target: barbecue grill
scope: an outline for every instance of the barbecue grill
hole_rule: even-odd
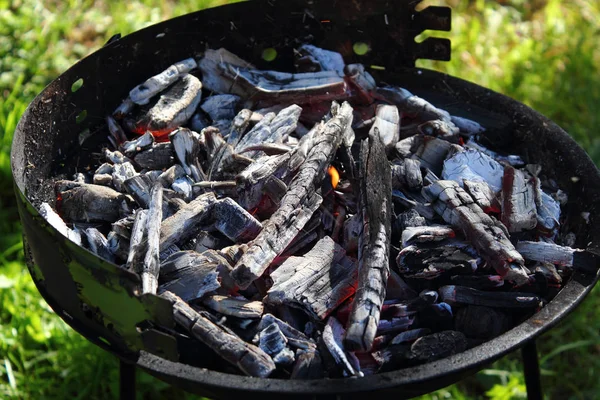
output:
[[[529,163],[539,163],[568,194],[566,227],[577,235],[577,246],[600,255],[600,232],[590,229],[600,218],[600,173],[584,151],[559,126],[521,103],[477,85],[437,72],[414,68],[416,59],[450,60],[449,40],[430,38],[418,44],[413,38],[425,30],[450,30],[450,9],[443,7],[430,7],[417,13],[417,1],[354,0],[347,2],[299,0],[259,0],[206,10],[176,18],[108,42],[106,46],[79,62],[51,83],[29,106],[15,130],[11,157],[28,268],[41,294],[59,316],[86,338],[121,358],[121,398],[134,396],[134,368],[140,368],[182,389],[214,398],[231,398],[253,392],[269,399],[281,396],[356,398],[370,392],[404,399],[445,387],[477,371],[510,352],[522,347],[529,398],[541,398],[535,338],[558,323],[582,301],[598,280],[597,268],[575,271],[560,293],[543,309],[517,327],[492,340],[457,355],[416,367],[355,379],[297,381],[246,377],[213,370],[213,352],[175,332],[155,327],[174,327],[170,303],[154,295],[138,295],[140,277],[100,258],[66,239],[38,214],[41,202],[54,203],[54,180],[71,176],[91,163],[92,151],[104,141],[103,117],[115,109],[130,88],[179,60],[209,48],[224,47],[264,69],[291,71],[293,67],[293,47],[301,43],[310,43],[340,52],[348,63],[355,62],[368,66],[377,80],[399,85],[446,108],[451,114],[468,116],[487,127],[488,140],[499,148],[516,148]],[[364,55],[353,52],[356,43],[364,43],[371,50]],[[265,49],[276,49],[276,59],[267,62],[262,56]],[[580,213],[589,212],[589,224],[584,223]]]

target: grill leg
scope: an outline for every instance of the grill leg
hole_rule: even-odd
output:
[[[130,364],[120,360],[120,400],[136,400],[136,368],[134,364]]]
[[[542,400],[543,398],[541,386],[540,373],[536,343],[535,340],[529,340],[522,348],[522,356],[524,368],[524,374],[527,391],[528,400]]]

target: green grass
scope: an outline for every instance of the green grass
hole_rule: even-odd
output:
[[[162,20],[224,1],[191,0],[186,2],[142,0],[128,2],[77,0],[62,1],[0,0],[0,398],[45,399],[79,398],[84,399],[116,398],[118,391],[118,363],[116,359],[88,342],[62,322],[41,299],[24,266],[19,226],[13,198],[9,159],[10,144],[15,126],[26,106],[44,86],[76,61],[100,46],[115,33],[126,34]],[[452,39],[454,60],[449,63],[420,61],[418,65],[440,70],[497,90],[529,105],[551,118],[573,135],[599,165],[600,161],[600,82],[600,2],[590,0],[562,2],[557,0],[469,1],[448,0],[426,3],[455,5],[452,33],[441,35]],[[600,289],[596,289],[583,304],[561,324],[538,340],[546,396],[550,399],[592,399],[600,392]],[[448,388],[423,397],[427,399],[464,399],[489,398],[497,400],[526,398],[520,359],[517,354],[505,358],[476,375]],[[138,373],[139,398],[195,398],[142,373]]]

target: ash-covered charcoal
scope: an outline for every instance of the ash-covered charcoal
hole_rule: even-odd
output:
[[[190,119],[198,106],[201,99],[202,91],[202,85],[199,79],[194,76],[189,74],[185,74],[174,84],[162,93],[158,100],[147,112],[142,114],[134,123],[133,131],[139,134],[143,134],[148,130],[157,138],[165,136],[174,129],[183,125]]]
[[[502,180],[502,214],[501,221],[507,228],[510,233],[534,229],[538,222],[534,188],[531,178],[527,173],[507,165],[504,171],[504,176]]]
[[[236,366],[244,373],[250,376],[263,377],[268,377],[276,368],[275,364],[269,355],[259,348],[251,344],[245,342],[238,337],[224,330],[195,311],[182,300],[172,293],[167,291],[160,295],[171,302],[174,310],[173,314],[176,322],[187,330],[191,336],[199,340],[212,349],[226,361]]]
[[[329,237],[324,237],[311,250],[302,257],[290,257],[270,275],[274,285],[269,289],[268,296],[263,300],[268,304],[285,304],[303,309],[317,320],[323,320],[346,299],[354,294],[356,287],[357,264],[346,257],[346,252]]]
[[[122,203],[128,204],[129,201],[125,195],[107,187],[93,184],[77,183],[70,181],[61,180],[56,182],[55,188],[57,196],[57,202],[56,207],[60,215],[68,221],[73,222],[114,222],[120,218]]]
[[[359,197],[360,213],[363,224],[362,233],[359,238],[358,284],[344,340],[346,346],[352,350],[369,351],[376,333],[381,307],[385,298],[386,286],[389,273],[389,252],[391,237],[392,199],[391,174],[390,165],[386,158],[383,143],[376,137],[371,135],[362,143],[360,152]]]
[[[346,65],[341,54],[306,44],[294,51],[296,71],[262,71],[226,50],[209,50],[173,65],[134,88],[112,116],[105,118],[111,148],[92,149],[92,163],[70,181],[56,180],[56,211],[44,202],[39,213],[62,234],[106,260],[118,263],[140,276],[140,293],[159,294],[172,304],[176,323],[244,374],[265,378],[277,370],[277,378],[314,379],[364,375],[426,363],[463,351],[469,346],[498,336],[551,299],[574,269],[597,273],[597,258],[591,252],[554,244],[575,244],[575,235],[561,228],[561,206],[567,206],[567,197],[553,179],[552,170],[541,176],[541,166],[526,163],[521,156],[485,147],[488,132],[463,109],[457,117],[402,88],[378,84],[361,64]],[[198,77],[189,74],[198,67]]]
[[[501,308],[535,308],[539,306],[540,302],[540,298],[529,293],[511,292],[486,292],[467,287],[448,285],[442,287],[438,290],[441,300],[451,305],[474,305]]]
[[[224,315],[245,319],[260,319],[264,311],[264,304],[259,301],[249,301],[227,296],[217,295],[212,295],[203,300],[203,304],[210,309]]]
[[[325,169],[332,159],[342,140],[342,135],[352,121],[352,109],[348,103],[344,103],[336,115],[314,134],[320,138],[311,149],[296,175],[291,182],[278,210],[268,221],[263,224],[263,229],[256,239],[250,242],[247,250],[236,266],[232,275],[241,288],[246,288],[264,272],[275,258],[288,246],[299,231],[306,223],[321,203],[321,197],[317,192],[317,187],[325,176]]]
[[[518,284],[525,284],[528,280],[527,271],[525,270],[523,257],[519,254],[510,241],[505,227],[487,215],[455,181],[443,180],[423,188],[423,193],[434,202],[434,209],[446,222],[460,230],[473,245],[479,253],[504,279],[512,281]]]

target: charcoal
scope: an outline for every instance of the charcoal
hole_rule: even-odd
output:
[[[343,241],[345,249],[349,253],[354,253],[358,250],[358,246],[359,238],[362,232],[362,224],[361,217],[358,213],[349,218],[344,222],[343,235]]]
[[[393,270],[390,271],[386,287],[386,300],[392,300],[390,299],[401,300],[406,300],[411,299],[417,297],[417,293]]]
[[[357,265],[345,256],[345,251],[328,237],[324,237],[311,250],[302,257],[290,257],[276,270],[270,274],[273,284],[264,301],[268,304],[286,304],[303,309],[317,320],[323,320],[345,300],[354,294],[357,271]]]
[[[392,318],[391,320],[380,320],[377,326],[376,336],[377,335],[397,334],[399,332],[407,330],[408,328],[412,326],[415,319],[407,316],[405,317]]]
[[[196,312],[177,296],[168,291],[161,294],[162,297],[170,301],[173,305],[175,321],[189,332],[191,336],[199,340],[212,349],[226,361],[236,366],[244,373],[250,376],[263,377],[268,377],[276,368],[274,363],[270,357],[263,351],[259,348],[243,341],[238,337],[224,330]]]
[[[216,268],[220,265],[205,255],[197,253],[193,251],[181,251],[171,255],[160,265],[159,288],[159,293],[169,291],[180,297],[187,302],[201,298],[208,294],[213,293],[222,286],[219,280],[219,272]]]
[[[173,146],[177,159],[187,175],[192,178],[195,183],[206,179],[206,175],[202,169],[198,161],[198,154],[201,147],[199,134],[186,128],[180,128],[170,134],[169,137]]]
[[[163,188],[160,183],[156,183],[152,188],[149,204],[148,213],[146,219],[146,234],[147,238],[146,253],[144,257],[141,274],[142,280],[142,293],[149,293],[156,294],[158,283],[158,276],[160,268],[160,261],[159,252],[162,214]]]
[[[221,121],[225,120],[229,121],[233,120],[236,115],[236,109],[238,104],[241,100],[239,96],[224,94],[219,95],[214,95],[207,98],[200,103],[200,108],[208,115],[209,115],[214,124],[215,121]]]
[[[165,136],[173,130],[185,124],[193,115],[201,99],[201,95],[202,83],[195,76],[188,74],[184,74],[181,78],[161,94],[158,100],[148,111],[135,121],[134,131],[140,134],[150,131],[157,137]]]
[[[58,198],[57,203],[57,208],[61,216],[67,220],[73,222],[114,222],[120,218],[120,207],[122,202],[127,202],[126,196],[110,188],[103,186],[91,184],[84,184],[67,181],[57,181],[55,186]]]
[[[153,145],[155,141],[154,137],[151,132],[146,132],[141,136],[131,141],[126,141],[120,145],[120,149],[125,156],[131,157],[140,152],[149,148]]]
[[[227,143],[235,148],[245,133],[249,126],[252,115],[252,111],[247,109],[243,109],[233,119],[227,139]]]
[[[337,365],[341,366],[346,376],[361,376],[363,375],[360,370],[358,365],[358,361],[353,362],[350,355],[345,349],[343,341],[345,331],[341,324],[334,317],[330,317],[323,331],[323,341],[327,349]]]
[[[408,190],[420,190],[423,185],[423,179],[420,167],[420,161],[411,159],[405,159],[398,161],[392,165],[392,187],[395,189],[399,189],[404,188]]]
[[[135,103],[141,105],[147,104],[151,98],[166,89],[175,82],[197,67],[196,61],[192,58],[188,58],[172,65],[168,68],[160,73],[150,78],[141,84],[132,89],[129,94],[129,98]]]
[[[491,150],[487,148],[481,144],[475,141],[474,138],[470,138],[468,142],[464,146],[476,150],[487,155],[497,161],[503,164],[508,165],[515,167],[521,167],[525,165],[525,163],[521,157],[517,155],[502,155]]]
[[[315,144],[307,155],[307,159],[302,165],[290,184],[278,210],[263,226],[261,233],[249,244],[247,252],[243,255],[233,271],[233,277],[241,288],[245,288],[262,274],[277,255],[285,249],[308,220],[321,203],[321,197],[316,191],[316,185],[322,181],[325,173],[325,168],[330,162],[341,141],[341,136],[346,126],[350,125],[352,116],[352,108],[345,102],[338,114],[324,125],[318,133],[323,139]]]
[[[397,107],[390,105],[378,105],[377,107],[375,120],[370,129],[369,135],[371,136],[378,137],[383,144],[388,153],[393,149],[399,139],[400,131],[400,115]]]
[[[108,129],[111,136],[117,144],[122,143],[127,141],[127,138],[122,128],[116,120],[112,116],[107,116],[106,119]]]
[[[303,333],[294,328],[285,322],[281,320],[269,313],[265,313],[262,317],[260,323],[258,327],[261,330],[270,325],[274,323],[277,324],[282,333],[284,334],[288,341],[289,345],[298,349],[316,349],[316,344]]]
[[[207,307],[221,314],[245,319],[254,319],[261,318],[264,310],[263,302],[257,301],[248,301],[226,296],[216,295],[212,295],[203,300],[203,304]]]
[[[466,118],[455,116],[451,116],[451,120],[454,125],[459,128],[460,133],[464,135],[472,136],[477,135],[484,132],[486,130],[480,124],[475,121]]]
[[[172,245],[159,252],[159,260],[161,264],[167,260],[170,256],[183,250],[176,245]]]
[[[181,209],[173,215],[163,221],[161,229],[160,248],[162,250],[171,245],[180,242],[184,242],[189,239],[201,229],[203,223],[207,222],[212,216],[212,212],[213,206],[216,201],[216,197],[210,192],[200,196]]]
[[[217,201],[214,206],[213,211],[213,215],[215,219],[215,228],[229,239],[236,243],[244,243],[254,239],[262,231],[262,224],[230,198],[226,198]]]
[[[127,157],[123,155],[120,151],[111,151],[108,149],[106,147],[103,151],[104,158],[111,163],[117,165],[115,164],[120,164],[126,162],[130,162],[131,160]]]
[[[516,245],[517,251],[527,260],[550,263],[562,266],[574,266],[574,255],[583,250],[580,250],[547,242],[519,241]]]
[[[402,332],[393,337],[390,342],[391,345],[403,344],[404,343],[413,342],[419,338],[430,334],[431,330],[427,328],[418,328]]]
[[[188,177],[187,176],[176,179],[171,186],[174,191],[181,194],[184,199],[188,201],[192,199],[193,193],[193,181]]]
[[[428,135],[442,138],[447,139],[453,138],[458,132],[457,128],[452,121],[438,120],[432,120],[418,125],[418,132],[424,134]]]
[[[98,229],[94,228],[88,228],[82,231],[87,239],[87,244],[89,249],[94,253],[100,257],[108,261],[113,262],[115,261],[115,257],[109,248],[107,239]]]
[[[120,236],[127,239],[130,239],[135,217],[134,215],[130,215],[111,224],[112,230],[113,231]]]
[[[435,279],[444,274],[468,273],[472,273],[478,269],[478,265],[480,261],[472,252],[467,249],[463,243],[458,244],[450,243],[452,244],[427,246],[427,248],[411,245],[402,249],[398,255],[396,262],[400,273],[406,278]]]
[[[112,176],[112,182],[116,190],[121,192],[125,192],[124,181],[138,174],[135,169],[133,165],[129,162],[123,162],[125,163],[115,164],[114,169]]]
[[[342,75],[346,64],[345,63],[340,53],[327,50],[308,44],[304,44],[299,47],[295,53],[295,68],[301,72],[336,71]]]
[[[111,230],[107,236],[107,245],[108,249],[117,259],[122,260],[126,260],[130,251],[130,245],[128,240]]]
[[[476,204],[480,206],[485,213],[499,213],[501,210],[501,206],[499,201],[494,192],[486,182],[482,182],[463,180],[464,190],[471,195]]]
[[[127,259],[126,268],[132,271],[141,274],[142,270],[143,262],[146,253],[147,243],[147,226],[148,210],[138,210],[135,215],[134,223],[133,224],[130,239],[130,251]]]
[[[372,353],[375,359],[381,367],[381,371],[386,371],[402,367],[434,361],[443,358],[465,351],[467,348],[467,340],[463,333],[455,331],[444,331],[421,337],[411,344],[406,343],[390,346],[385,349]]]
[[[172,166],[160,174],[157,180],[161,182],[164,187],[171,187],[176,180],[185,176],[185,171],[181,165],[177,164]]]
[[[114,171],[114,165],[109,163],[103,163],[96,169],[95,174],[107,174],[112,176],[112,174]],[[82,183],[86,183],[84,182],[79,182]]]
[[[503,187],[502,192],[502,216],[501,221],[507,228],[509,232],[521,232],[525,230],[530,230],[536,227],[537,223],[537,213],[535,199],[534,187],[528,174],[520,170],[507,166],[504,171],[504,176],[502,180]]]
[[[294,354],[287,346],[287,340],[276,323],[272,323],[259,332],[259,347],[272,357],[276,365],[291,365],[295,360]]]
[[[214,232],[200,231],[196,237],[191,243],[191,249],[201,253],[207,250],[216,250],[223,249],[231,245],[231,241],[225,237]]]
[[[459,286],[449,285],[442,287],[438,290],[441,300],[451,305],[475,305],[499,308],[534,308],[539,306],[540,301],[539,297],[527,293],[513,292],[486,292],[467,287]]]
[[[63,220],[52,208],[48,203],[42,203],[39,208],[39,212],[42,217],[59,232],[70,240],[78,245],[81,245],[81,237],[80,233],[68,227]]]
[[[386,285],[389,274],[389,251],[391,236],[391,191],[391,173],[382,143],[378,138],[371,136],[361,144],[359,185],[360,199],[360,212],[363,224],[362,234],[359,238],[359,266],[358,285],[344,340],[345,345],[352,350],[368,351],[371,347],[376,332],[381,306],[385,298]]]
[[[249,68],[253,68],[253,65],[243,60],[234,54],[223,48],[217,50],[207,49],[203,56],[198,62],[198,66],[202,74],[202,79],[205,90],[221,94],[231,93],[232,81],[228,79],[223,79],[220,64],[225,63],[233,66]]]
[[[456,235],[453,229],[449,226],[435,225],[429,225],[431,226],[408,227],[402,231],[402,249],[413,244],[431,242],[437,242],[445,240],[445,239],[454,238]]]
[[[136,164],[145,169],[162,169],[171,167],[173,165],[175,158],[175,154],[171,142],[165,143],[156,143],[150,148],[135,155],[134,160]]]
[[[422,328],[428,328],[434,331],[439,331],[453,329],[454,315],[452,308],[450,305],[444,302],[433,304],[424,307],[417,313],[415,326],[418,326]]]
[[[459,309],[456,316],[455,323],[455,329],[463,333],[469,338],[489,340],[500,335],[510,329],[511,325],[511,319],[508,313],[496,308],[474,305],[469,305]]]
[[[426,226],[427,224],[426,220],[414,209],[409,209],[409,210],[399,215],[398,216],[393,225],[394,231],[400,234],[406,229],[410,227],[417,227]]]
[[[434,207],[437,213],[442,216],[445,221],[454,227],[461,230],[466,237],[477,250],[480,255],[505,279],[513,281],[519,285],[528,281],[527,272],[523,266],[524,262],[523,258],[516,250],[508,238],[508,232],[483,211],[463,189],[455,181],[439,181],[422,189],[424,194],[434,201]]]
[[[442,172],[445,165],[445,160],[450,152],[456,150],[460,153],[463,149],[445,140],[432,137],[426,137],[422,135],[417,135],[414,140],[412,145],[414,149],[410,151],[413,155],[409,157],[420,161],[422,167],[429,169],[436,175],[438,176],[442,175]],[[400,142],[397,143],[396,149],[398,152]]]
[[[319,379],[323,377],[324,372],[323,370],[321,357],[319,351],[311,348],[312,349],[299,349],[296,354],[296,362],[291,374],[291,379],[302,379],[306,380],[313,379]]]
[[[545,262],[547,263],[541,263],[535,266],[533,273],[541,273],[548,281],[559,284],[562,283],[562,278],[556,268],[554,264]]]
[[[504,167],[487,155],[471,148],[465,151],[459,152],[444,161],[444,167],[441,175],[443,179],[456,181],[462,188],[464,180],[487,183],[494,192],[498,192],[502,187],[502,181],[504,174]]]
[[[113,186],[113,179],[112,175],[106,174],[95,174],[93,177],[92,183],[96,185],[106,186],[109,187]]]

